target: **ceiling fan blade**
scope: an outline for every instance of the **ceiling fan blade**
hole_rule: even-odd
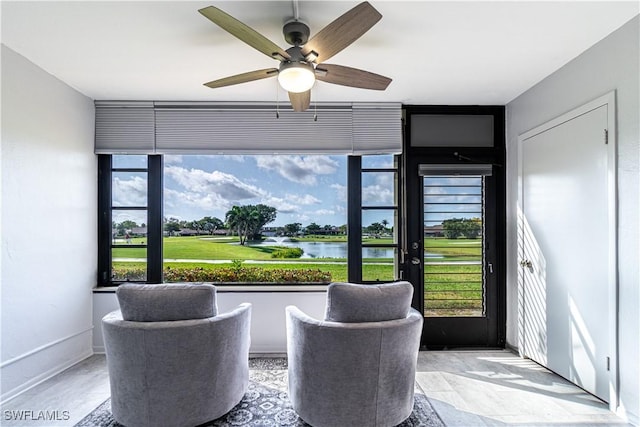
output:
[[[277,76],[279,70],[275,68],[268,68],[270,69],[265,69],[253,71],[224,78],[212,81],[204,84],[206,86],[210,88],[216,88],[238,84],[271,77]]]
[[[339,65],[327,64],[318,64],[316,67],[316,79],[329,83],[352,87],[376,90],[385,90],[393,79],[387,77],[366,71],[354,68]]]
[[[294,111],[299,112],[304,111],[308,109],[310,104],[310,96],[311,92],[309,89],[308,91],[299,93],[288,92],[291,104]]]
[[[321,30],[306,43],[302,49],[302,53],[305,57],[313,51],[318,55],[315,61],[317,63],[325,61],[339,52],[351,44],[366,32],[382,18],[382,15],[366,1],[361,3],[336,19]]]
[[[223,11],[213,6],[210,6],[199,10],[200,13],[217,25],[239,39],[266,55],[279,60],[284,59],[290,59],[290,55],[273,42],[250,27]]]

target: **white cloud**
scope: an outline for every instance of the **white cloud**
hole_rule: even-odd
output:
[[[113,204],[116,206],[146,206],[147,202],[147,180],[139,176],[133,176],[128,179],[124,179],[117,177],[114,178],[113,187]]]
[[[169,189],[165,189],[164,193],[165,205],[171,208],[174,208],[186,206],[210,211],[219,210],[227,210],[231,208],[232,204],[230,201],[225,199],[214,193],[205,194],[194,192],[177,191]]]
[[[172,178],[184,188],[193,193],[199,194],[199,197],[208,197],[211,199],[218,199],[230,202],[234,202],[252,199],[258,197],[264,197],[267,193],[256,186],[244,183],[233,175],[218,171],[208,172],[198,169],[187,169],[176,166],[165,167],[165,174]]]
[[[344,185],[339,184],[335,183],[336,184],[331,184],[330,187],[331,188],[335,190],[337,196],[337,200],[346,203],[347,199],[347,187]]]
[[[336,172],[339,163],[327,156],[255,156],[257,166],[262,169],[275,171],[283,177],[291,181],[305,185],[315,185],[317,181],[317,175],[327,175]]]
[[[292,203],[300,205],[308,205],[319,204],[323,201],[309,194],[301,195],[288,194],[284,197]]]
[[[163,160],[165,165],[174,164],[181,164],[183,161],[183,156],[181,155],[168,155],[168,154],[163,156]]]
[[[243,155],[222,155],[221,157],[225,159],[225,160],[236,161],[234,162],[244,163],[245,161],[245,156]]]
[[[362,187],[362,203],[365,205],[385,205],[389,206],[393,205],[394,201],[394,194],[393,190],[387,187],[382,186],[378,185],[370,185],[372,186]]]
[[[117,222],[115,223],[120,223],[124,221],[133,221],[139,225],[147,223],[147,216],[145,211],[129,211],[115,210],[113,212],[112,221]]]
[[[298,206],[290,203],[285,199],[272,196],[269,196],[261,199],[260,203],[270,206],[275,207],[278,213],[282,213],[284,214],[297,212],[299,210]]]
[[[296,216],[296,220],[304,225],[310,223],[311,221],[311,217],[305,214],[300,214]]]
[[[330,215],[334,215],[336,213],[332,210],[328,209],[320,209],[318,210],[313,212],[315,215],[320,216]]]

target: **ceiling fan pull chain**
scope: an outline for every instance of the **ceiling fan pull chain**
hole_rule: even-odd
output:
[[[276,82],[276,119],[279,119],[279,89],[277,81]]]
[[[317,100],[314,100],[314,122],[317,122],[318,117],[317,116]]]

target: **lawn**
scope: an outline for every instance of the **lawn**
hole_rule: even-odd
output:
[[[482,310],[482,264],[455,264],[456,261],[482,261],[481,240],[429,238],[425,240],[425,251],[435,256],[427,258],[425,265],[425,312],[430,315],[477,315]],[[286,271],[295,270],[320,271],[329,275],[331,282],[347,281],[347,265],[345,259],[322,258],[307,258],[292,260],[273,259],[270,254],[277,249],[277,242],[272,246],[240,246],[236,237],[211,238],[200,236],[192,237],[164,237],[164,267],[192,272],[198,269],[229,269],[234,265],[231,260],[243,261],[241,266],[270,270],[278,269]],[[125,262],[116,258],[145,258],[147,249],[121,247],[113,249],[114,269],[120,277],[138,278],[144,280],[145,263]],[[363,259],[363,280],[368,281],[392,281],[396,277],[392,259]],[[346,242],[346,236],[323,236],[314,238],[305,237],[297,240],[325,242]],[[367,243],[392,243],[387,239],[368,239]],[[145,239],[137,238],[132,240],[132,244],[143,244]],[[203,263],[196,260],[228,261],[221,263]],[[194,262],[173,262],[177,259],[194,260]],[[452,262],[452,264],[438,264],[441,262]],[[184,273],[189,277],[195,277],[188,273]]]
[[[271,254],[277,246],[277,242],[272,246],[242,246],[237,244],[237,237],[215,237],[194,236],[190,237],[165,237],[163,243],[164,259],[190,259],[223,260],[237,259],[246,260],[271,260]],[[432,260],[461,261],[480,261],[482,253],[481,240],[429,238],[424,240],[427,254],[434,254]],[[146,249],[120,247],[113,249],[113,257],[118,258],[145,258]],[[346,236],[320,236],[315,238],[309,237],[293,239],[293,241],[340,242],[346,242]],[[392,244],[392,239],[364,239],[362,243],[377,244]],[[136,238],[132,240],[132,244],[144,244],[145,238]],[[303,259],[299,261],[319,261],[319,259]],[[369,262],[384,262],[384,260],[375,259]]]
[[[429,254],[441,257],[448,261],[480,261],[482,258],[482,252],[481,239],[456,239],[434,238],[425,238],[425,251]]]

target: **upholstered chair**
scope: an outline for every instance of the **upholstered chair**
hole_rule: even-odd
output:
[[[239,403],[248,388],[251,304],[242,304],[229,313],[217,314],[216,289],[211,285],[186,284],[150,285],[123,284],[116,291],[120,309],[104,316],[102,323],[111,391],[111,408],[115,421],[128,427],[195,426],[220,417]]]
[[[289,395],[294,409],[303,420],[315,427],[370,426],[395,426],[408,418],[413,410],[416,366],[424,316],[410,306],[414,287],[408,282],[397,282],[392,284],[366,285],[335,283],[328,286],[325,320],[312,319],[294,306],[286,307]]]

